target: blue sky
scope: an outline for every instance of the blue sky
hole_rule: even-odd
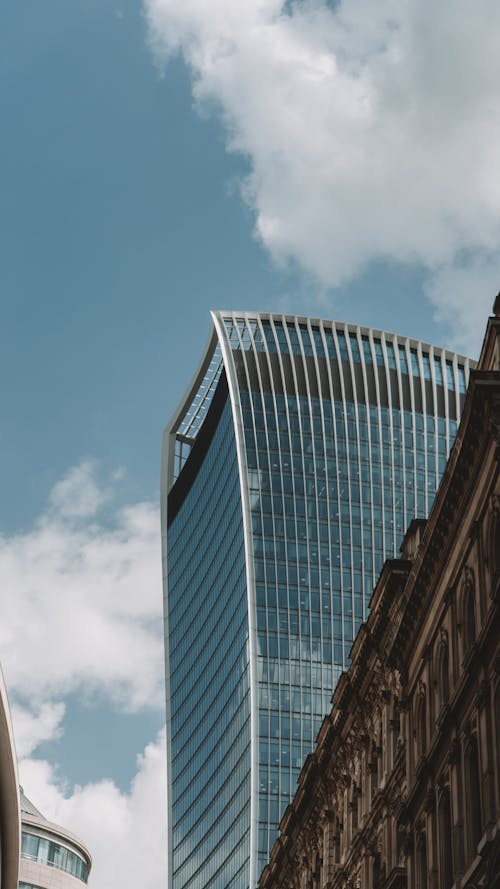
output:
[[[155,887],[161,882],[162,739],[161,595],[157,513],[161,432],[191,376],[208,336],[210,308],[286,311],[340,319],[388,329],[477,355],[487,312],[500,285],[499,102],[499,11],[493,0],[480,0],[473,8],[459,0],[437,10],[428,3],[354,0],[334,6],[318,0],[286,4],[276,0],[63,0],[4,0],[0,17],[0,140],[1,430],[0,562],[4,603],[0,655],[10,692],[25,790],[49,816],[69,824],[85,838],[95,855],[94,889],[137,886],[133,862],[122,874],[104,852],[110,836],[92,824],[96,804],[121,826],[121,844],[136,840],[138,873],[147,848],[155,863],[140,885]]]

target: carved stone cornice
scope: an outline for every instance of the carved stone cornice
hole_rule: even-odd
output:
[[[408,641],[414,637],[415,629],[421,618],[432,590],[438,588],[438,579],[456,535],[454,528],[461,522],[471,495],[474,480],[481,467],[482,456],[492,435],[487,419],[491,412],[491,403],[500,400],[500,386],[499,375],[485,372],[474,372],[468,392],[458,436],[423,536],[419,554],[410,574],[405,591],[405,607],[399,630],[394,643],[396,662],[404,662]],[[496,417],[496,406],[493,413]]]
[[[500,395],[496,394],[491,400],[488,421],[488,428],[497,443],[500,444]]]

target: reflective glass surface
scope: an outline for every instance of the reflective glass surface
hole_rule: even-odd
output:
[[[77,854],[65,847],[44,837],[22,830],[21,857],[54,867],[73,875],[85,883],[88,881],[89,870],[85,861]]]
[[[301,765],[311,749],[341,670],[347,666],[350,647],[360,623],[366,616],[368,601],[385,558],[396,555],[406,527],[414,516],[425,516],[437,485],[436,461],[441,447],[446,454],[446,423],[438,424],[438,431],[424,436],[422,416],[413,419],[411,413],[351,404],[343,404],[265,393],[241,393],[252,510],[253,549],[255,566],[259,669],[259,840],[260,862],[264,866],[276,834],[276,827],[293,792]],[[455,423],[449,423],[450,435],[455,431]],[[261,447],[264,435],[268,446]]]
[[[239,316],[217,314],[219,338],[228,379],[232,381],[233,416],[228,399],[195,479],[168,531],[174,807],[173,823],[175,887],[248,889],[249,879],[250,787],[255,787],[256,836],[252,836],[256,877],[266,864],[280,818],[293,795],[299,771],[314,742],[340,672],[347,666],[351,646],[385,558],[397,556],[402,538],[412,518],[427,516],[456,433],[469,368],[451,353],[426,347],[414,341],[347,325],[272,316]],[[255,623],[255,687],[252,691],[256,780],[250,783],[249,666],[249,632]],[[255,578],[248,599],[245,584],[245,545],[251,559],[249,576]],[[212,632],[217,633],[217,645],[210,647]],[[210,614],[215,625],[206,626]]]
[[[170,776],[172,791],[173,886],[178,888],[247,886],[249,849],[250,760],[247,597],[240,488],[230,402],[227,400],[205,458],[185,499],[168,532],[170,669],[172,758]]]
[[[310,324],[276,318],[259,321],[232,318],[225,323],[233,352],[267,351],[269,361],[256,375],[248,358],[237,364],[249,492],[258,640],[258,740],[259,798],[258,873],[267,862],[281,816],[294,792],[299,771],[313,744],[339,675],[348,663],[349,652],[385,558],[398,555],[400,542],[412,518],[427,516],[456,430],[456,421],[448,415],[455,410],[456,392],[451,360],[445,363],[448,393],[442,395],[442,416],[437,416],[438,390],[433,390],[430,357],[423,347],[394,342],[392,336],[362,335],[343,326]],[[355,367],[370,364],[364,376]],[[457,378],[465,377],[461,367]]]

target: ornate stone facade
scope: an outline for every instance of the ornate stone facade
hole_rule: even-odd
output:
[[[342,675],[334,694],[332,712],[322,723],[315,752],[305,761],[294,800],[285,813],[269,862],[260,879],[260,889],[500,889],[500,312],[489,320],[478,369],[472,373],[457,439],[428,521],[413,521],[402,544],[402,559],[386,561],[372,597],[370,614],[353,644],[351,668]]]

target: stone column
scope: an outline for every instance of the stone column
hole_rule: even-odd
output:
[[[464,797],[463,778],[461,766],[461,746],[458,739],[454,738],[451,743],[448,761],[450,768],[450,775],[452,830],[452,836],[453,856],[455,879],[463,873],[464,863],[464,819],[463,809]]]
[[[493,753],[493,741],[490,702],[490,688],[488,682],[483,681],[480,685],[477,697],[479,735],[479,746],[481,781],[481,792],[483,823],[484,827],[495,824],[495,787]]]
[[[436,801],[434,789],[430,787],[427,793],[424,805],[425,818],[427,856],[427,868],[428,874],[427,883],[428,889],[438,889],[438,863],[439,859],[437,846],[436,823]]]

